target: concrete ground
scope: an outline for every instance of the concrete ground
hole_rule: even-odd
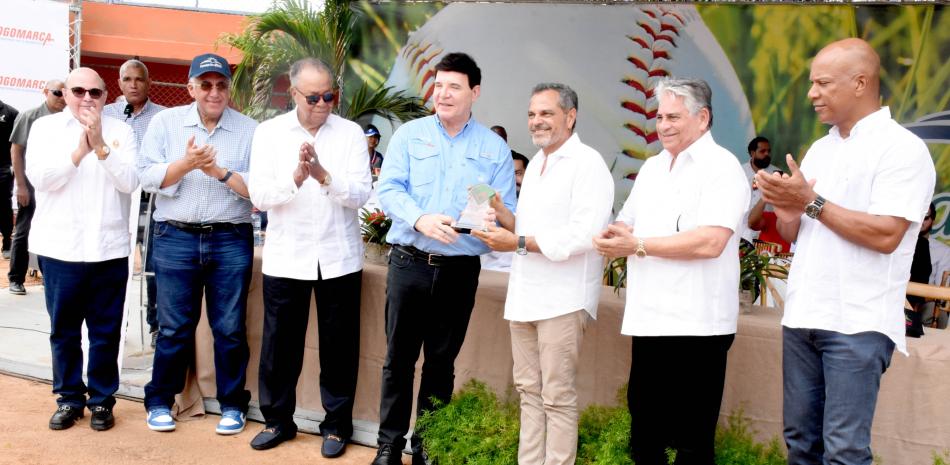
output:
[[[9,261],[0,260],[0,391],[4,400],[0,405],[0,464],[99,464],[108,465],[125,463],[227,465],[270,463],[295,464],[370,464],[376,449],[351,444],[343,457],[331,460],[320,456],[321,436],[301,432],[296,439],[269,451],[253,451],[248,443],[264,425],[250,420],[244,433],[231,437],[219,436],[213,431],[219,417],[211,414],[193,421],[178,422],[178,431],[171,433],[156,433],[147,429],[142,405],[143,387],[150,380],[152,350],[149,346],[148,332],[143,327],[140,309],[140,276],[132,276],[127,299],[131,309],[127,312],[119,394],[121,398],[115,409],[117,424],[111,431],[97,432],[89,429],[88,416],[76,426],[66,431],[49,431],[48,421],[56,406],[50,385],[52,376],[49,342],[49,321],[40,277],[27,279],[27,295],[19,296],[9,294],[6,276]],[[375,425],[360,425],[358,441],[368,444],[375,438]],[[303,431],[315,431],[316,421],[297,419]],[[250,419],[260,419],[259,409],[252,405]],[[206,402],[206,411],[216,412],[216,402]],[[403,463],[410,463],[410,456],[404,456]]]

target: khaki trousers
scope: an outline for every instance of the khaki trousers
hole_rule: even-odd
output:
[[[580,348],[589,315],[586,311],[581,310],[553,318],[534,322],[510,322],[512,344],[514,384],[521,398],[521,424],[519,446],[519,465],[573,465],[576,459],[578,414],[576,386],[575,382]]]

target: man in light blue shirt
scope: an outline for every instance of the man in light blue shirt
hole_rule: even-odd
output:
[[[214,353],[218,400],[223,414],[216,430],[219,434],[236,434],[243,431],[250,393],[245,388],[249,354],[245,329],[246,302],[253,260],[253,234],[250,222],[251,208],[246,184],[252,138],[257,125],[255,121],[228,107],[231,72],[226,59],[213,54],[205,54],[194,58],[189,73],[188,91],[196,103],[164,110],[151,120],[138,156],[137,169],[143,189],[156,195],[154,238],[154,269],[158,289],[159,327],[151,382],[144,387],[148,428],[157,431],[172,431],[176,426],[169,412],[175,397],[184,387],[186,370],[193,358],[195,327],[200,317],[202,298],[206,300],[208,320],[214,337]]]
[[[446,403],[450,400],[454,383],[454,362],[463,342],[474,303],[480,269],[479,255],[490,251],[486,245],[474,237],[456,232],[452,226],[467,203],[468,187],[481,183],[489,184],[502,198],[509,211],[515,207],[514,172],[510,150],[500,137],[473,119],[471,109],[480,94],[481,73],[473,59],[464,53],[449,53],[437,64],[433,100],[436,114],[407,123],[395,132],[387,149],[377,188],[382,209],[394,220],[386,240],[393,244],[388,271],[386,316],[387,356],[383,367],[378,453],[372,465],[399,465],[411,414],[414,370],[421,349],[425,354],[417,405],[418,413],[433,409],[432,397]],[[413,465],[428,462],[420,440],[415,434],[412,439]]]

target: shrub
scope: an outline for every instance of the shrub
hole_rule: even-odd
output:
[[[450,403],[430,412],[426,412],[416,423],[416,431],[423,438],[429,457],[437,463],[444,464],[496,465],[517,465],[517,458],[519,427],[518,405],[513,402],[499,402],[495,394],[482,382],[471,380],[455,395]]]

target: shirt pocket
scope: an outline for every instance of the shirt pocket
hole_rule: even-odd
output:
[[[477,184],[482,183],[490,184],[496,163],[492,154],[486,153],[467,153],[465,156],[465,181],[466,187]]]
[[[439,169],[439,160],[437,156],[440,153],[436,147],[420,141],[412,141],[409,146],[410,163],[409,180],[410,184],[413,189],[427,185],[433,182]]]

